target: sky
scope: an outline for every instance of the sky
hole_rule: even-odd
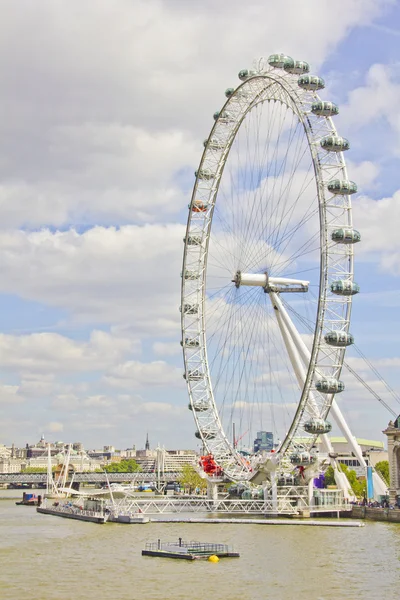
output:
[[[335,127],[352,143],[346,158],[350,177],[360,189],[353,201],[354,226],[362,232],[362,243],[356,247],[355,279],[363,291],[354,300],[351,330],[358,346],[396,391],[400,392],[399,310],[400,304],[400,113],[400,5],[394,0],[306,0],[300,4],[295,0],[233,0],[228,4],[221,0],[95,0],[1,0],[0,52],[0,443],[21,445],[38,440],[43,433],[48,440],[82,441],[87,449],[112,444],[120,448],[144,447],[147,431],[152,447],[159,443],[167,448],[198,448],[192,414],[187,409],[180,341],[180,276],[187,209],[204,139],[212,128],[214,111],[223,106],[225,88],[238,85],[237,71],[251,67],[254,58],[281,51],[308,63],[327,83],[321,96],[340,105]],[[391,415],[359,386],[350,384],[348,394],[337,399],[355,435],[378,440]],[[348,361],[400,413],[400,407],[352,349]]]

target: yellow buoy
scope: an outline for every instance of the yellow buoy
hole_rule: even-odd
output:
[[[215,555],[211,555],[208,557],[208,561],[211,562],[215,563],[219,562],[219,557]]]

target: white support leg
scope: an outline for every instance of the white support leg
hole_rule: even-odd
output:
[[[218,493],[218,485],[216,482],[212,481],[211,482],[209,478],[207,480],[207,498],[213,501],[213,507],[217,507]]]
[[[300,387],[302,388],[306,380],[306,373],[305,366],[308,366],[310,359],[310,354],[304,343],[286,312],[277,294],[270,292],[270,297],[285,344]],[[336,459],[330,457],[330,462],[334,470],[334,475],[336,483],[343,492],[345,498],[349,500],[355,499],[345,474],[339,470]],[[334,454],[334,449],[328,435],[323,433],[320,437],[324,451],[328,454]],[[309,397],[311,405],[317,408],[317,405],[311,391]],[[307,361],[303,360],[306,355]],[[299,338],[301,344],[297,343]],[[315,416],[319,416],[317,412]]]
[[[289,331],[291,336],[305,366],[307,366],[311,358],[311,354],[297,330],[284,307],[279,297],[274,293],[274,300],[283,321]],[[353,452],[360,464],[365,470],[366,475],[367,464],[362,454],[362,451],[356,439],[352,434],[338,405],[334,398],[331,405],[331,413],[342,432]],[[384,495],[387,487],[377,473],[373,471],[374,490],[375,496]]]

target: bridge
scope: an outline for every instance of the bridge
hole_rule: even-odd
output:
[[[102,472],[79,472],[73,474],[73,481],[80,483],[87,483],[103,485],[107,483],[107,478],[110,483],[133,483],[144,484],[154,482],[161,484],[171,481],[178,481],[183,474],[179,472],[171,472],[160,474],[156,473],[140,472],[133,473],[127,472],[106,473]],[[46,483],[47,477],[47,473],[0,473],[0,484],[22,485],[23,484],[41,484]],[[72,478],[68,477],[67,482],[71,482]]]

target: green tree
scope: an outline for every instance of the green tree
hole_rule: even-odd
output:
[[[340,462],[340,468],[345,474],[354,493],[358,497],[363,497],[366,490],[366,483],[365,479],[358,479],[355,471],[348,468],[348,466]],[[329,466],[325,473],[325,485],[335,485],[334,472],[332,466]]]
[[[47,472],[47,468],[45,467],[35,467],[29,466],[21,470],[22,473],[45,473]],[[52,468],[52,471],[55,471],[56,467],[54,465]]]
[[[382,477],[388,486],[390,485],[390,481],[389,462],[385,460],[384,461],[380,461],[376,463],[375,468],[376,471],[379,472]]]
[[[201,490],[205,490],[207,486],[207,480],[200,477],[200,476],[196,470],[192,465],[184,464],[182,469],[182,473],[179,482],[183,489],[187,489],[189,494],[190,494],[198,488]]]
[[[139,464],[133,459],[125,459],[118,462],[114,462],[110,464],[104,466],[102,470],[110,473],[125,472],[133,473],[134,472],[140,472],[141,468]]]

